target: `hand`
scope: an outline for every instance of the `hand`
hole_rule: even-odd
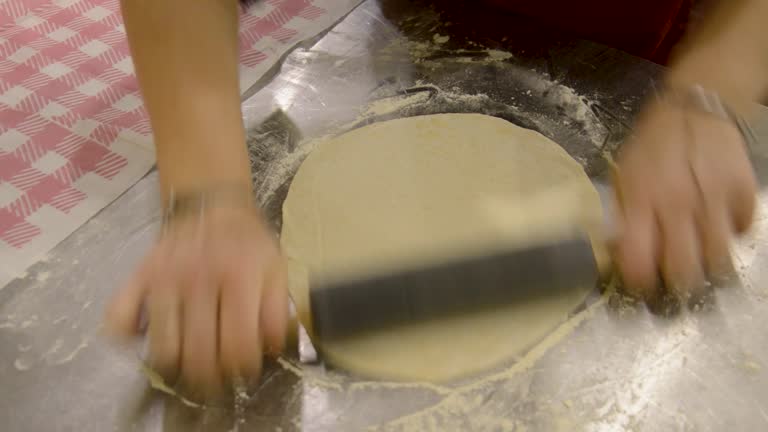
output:
[[[165,235],[159,240],[130,283],[121,289],[112,301],[106,316],[107,326],[114,335],[126,337],[136,335],[141,309],[146,306],[148,323],[149,363],[171,383],[181,378],[184,388],[195,396],[214,397],[221,391],[223,383],[231,380],[257,376],[260,372],[263,352],[277,353],[283,348],[288,312],[287,282],[284,262],[273,234],[254,208],[210,208],[202,215],[183,215],[170,222]]]
[[[656,280],[660,274],[671,294],[684,298],[703,287],[706,275],[717,275],[731,270],[729,247],[733,234],[745,232],[751,224],[755,205],[756,183],[741,134],[732,123],[709,114],[656,101],[643,113],[632,137],[620,155],[616,175],[617,193],[623,210],[622,233],[618,241],[617,260],[626,288],[630,293],[650,301],[661,292]]]

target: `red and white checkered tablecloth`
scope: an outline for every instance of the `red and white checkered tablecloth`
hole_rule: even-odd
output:
[[[21,273],[101,209],[141,178],[155,164],[150,127],[138,89],[119,11],[119,0],[0,0],[0,287]],[[243,13],[241,21],[241,88],[245,89],[256,82],[291,46],[329,27],[356,5],[359,0],[262,0]]]

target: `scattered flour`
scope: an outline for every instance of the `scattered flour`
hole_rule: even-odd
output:
[[[37,315],[32,315],[28,319],[23,321],[19,326],[20,329],[25,329],[38,326],[39,322]]]
[[[19,371],[27,371],[32,368],[32,364],[29,360],[21,358],[17,358],[14,362],[14,368]]]
[[[425,92],[416,92],[418,93],[407,94],[400,96],[394,96],[373,101],[362,113],[361,117],[366,118],[394,113],[407,107],[426,102],[429,98],[429,94]]]
[[[36,280],[39,282],[43,282],[47,281],[50,277],[50,272],[46,271],[42,272],[39,272],[36,276]]]
[[[154,389],[166,394],[177,398],[185,405],[192,408],[196,408],[205,409],[205,406],[194,402],[180,395],[172,388],[168,385],[166,383],[162,376],[144,364],[142,364],[141,369],[143,373],[147,378],[151,387]]]
[[[444,36],[439,34],[435,34],[434,33],[433,38],[434,43],[439,44],[444,44],[449,41],[450,37],[451,36],[446,35]]]
[[[461,429],[474,430],[516,430],[514,422],[508,417],[508,413],[502,409],[496,414],[480,409],[491,401],[486,393],[490,391],[492,396],[494,386],[504,383],[519,374],[532,368],[546,353],[574,331],[577,327],[605,305],[605,297],[600,299],[564,323],[560,326],[513,365],[502,371],[488,375],[452,389],[450,393],[436,404],[424,409],[372,428],[370,430],[425,431],[457,430]],[[472,426],[466,428],[467,423]]]
[[[492,49],[490,49],[486,51],[488,54],[490,58],[498,60],[504,60],[514,57],[511,53],[504,51]]]
[[[84,349],[88,347],[88,340],[82,340],[79,345],[70,352],[64,356],[58,359],[53,360],[51,364],[56,365],[61,365],[70,362]]]

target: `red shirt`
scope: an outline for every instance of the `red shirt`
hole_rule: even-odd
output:
[[[681,37],[688,19],[694,0],[646,0],[640,1],[610,0],[483,0],[494,6],[516,14],[531,17],[584,39],[592,40],[660,63],[665,63],[673,46]]]

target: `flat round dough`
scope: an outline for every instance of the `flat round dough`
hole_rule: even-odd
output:
[[[502,244],[523,244],[569,233],[576,221],[591,227],[601,216],[600,198],[580,165],[557,144],[538,133],[494,117],[474,114],[441,114],[400,119],[372,124],[319,144],[301,166],[292,183],[283,208],[282,246],[289,259],[290,290],[301,319],[308,326],[308,274],[335,277],[383,271],[420,261],[443,259],[473,251],[487,251]],[[584,299],[593,286],[578,287],[564,295],[428,322],[385,329],[322,344],[320,348],[327,362],[356,373],[380,379],[444,381],[473,375],[511,361],[533,346],[563,321]]]

